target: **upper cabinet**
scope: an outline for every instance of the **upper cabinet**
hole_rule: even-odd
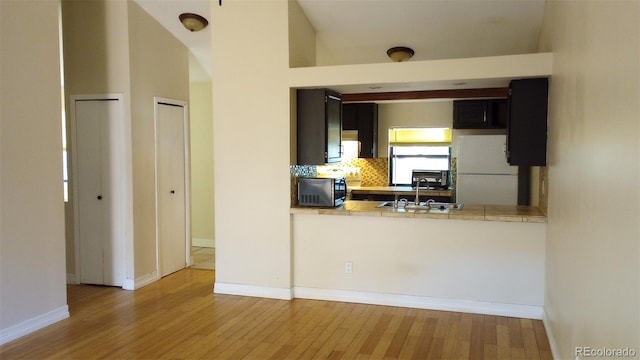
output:
[[[356,130],[358,134],[358,140],[360,144],[358,158],[373,158],[377,157],[378,121],[378,105],[374,103],[353,103],[353,104],[343,104],[343,130]]]
[[[340,94],[328,89],[299,89],[297,93],[297,163],[311,165],[340,162],[341,156],[342,103]]]
[[[508,119],[508,104],[507,99],[484,99],[482,100],[458,100],[453,102],[453,129],[505,129]]]
[[[547,128],[548,86],[548,78],[534,78],[528,79],[514,80],[510,82],[509,115],[509,120],[507,128],[507,160],[510,165],[527,166],[546,166]]]

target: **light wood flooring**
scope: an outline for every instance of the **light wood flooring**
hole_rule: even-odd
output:
[[[191,268],[202,269],[215,270],[215,248],[209,247],[197,247],[193,246],[191,249],[191,256],[192,264]]]
[[[552,359],[542,321],[494,316],[348,303],[297,299],[291,301],[213,294],[214,270],[185,269],[135,291],[127,291],[116,288],[82,285],[68,286],[68,299],[71,317],[0,347],[0,359],[314,359]]]

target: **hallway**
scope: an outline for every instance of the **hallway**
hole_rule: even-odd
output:
[[[200,247],[192,246],[191,257],[192,264],[191,268],[196,269],[200,269],[215,270],[215,248],[207,247]]]

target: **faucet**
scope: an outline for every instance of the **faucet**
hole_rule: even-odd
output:
[[[429,184],[428,178],[424,177],[426,178],[418,178],[416,182],[416,191],[415,202],[414,200],[415,205],[419,205],[420,204],[419,197],[419,192],[420,184],[422,181],[426,182],[428,190]]]

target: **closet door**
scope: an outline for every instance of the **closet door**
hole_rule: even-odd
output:
[[[115,146],[117,124],[121,119],[121,102],[113,99],[104,99],[100,100],[78,100],[74,101],[75,119],[76,175],[76,220],[79,254],[80,283],[121,286],[124,279],[124,239],[115,235],[121,227],[119,215],[114,206],[114,198],[118,195],[116,182],[114,178],[114,168],[119,166]]]
[[[187,217],[185,176],[186,172],[185,149],[185,141],[186,137],[185,128],[185,107],[176,104],[159,102],[156,106],[156,117],[157,135],[156,139],[157,163],[157,198],[158,204],[157,208],[159,260],[160,276],[165,276],[185,267],[187,263]]]

